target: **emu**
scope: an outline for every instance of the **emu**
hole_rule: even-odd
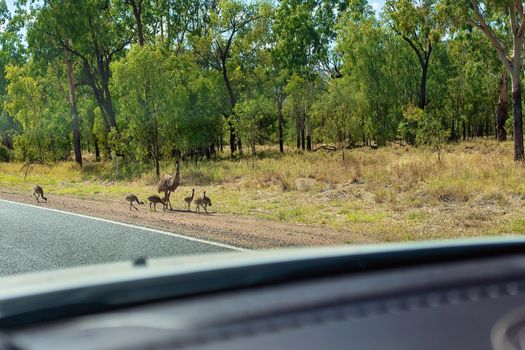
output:
[[[202,206],[207,214],[207,206],[212,206],[211,198],[210,198],[206,196],[206,192],[205,190],[202,198],[198,198],[195,200],[196,208],[197,206],[197,210],[200,214],[200,207]]]
[[[184,200],[187,204],[188,208],[188,211],[190,211],[190,206],[194,199],[195,189],[192,189],[192,195],[190,196],[185,197]]]
[[[176,164],[176,173],[172,176],[168,175],[164,175],[158,183],[157,188],[158,193],[164,192],[164,196],[167,201],[169,205],[170,210],[173,210],[171,205],[170,198],[171,193],[177,189],[180,185],[180,179],[179,162],[177,159]]]
[[[139,200],[137,196],[131,193],[129,193],[125,198],[130,204],[130,210],[133,210],[131,209],[132,207],[135,208],[137,211],[138,209],[133,204],[133,202],[138,202],[136,203],[143,205],[141,204],[145,204]]]
[[[40,202],[39,199],[40,198],[44,199],[47,203],[47,198],[44,196],[44,192],[42,187],[38,185],[35,185],[33,188],[33,194],[38,202]]]
[[[149,204],[150,206],[150,212],[151,210],[152,203],[153,205],[154,210],[156,213],[156,204],[161,203],[163,206],[163,210],[165,210],[167,209],[166,198],[167,197],[161,198],[157,195],[152,195],[148,197]]]

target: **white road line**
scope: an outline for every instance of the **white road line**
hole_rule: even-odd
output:
[[[249,249],[242,248],[226,244],[221,243],[192,237],[183,235],[160,230],[120,222],[86,215],[50,208],[44,207],[28,204],[2,199],[0,199],[0,202],[4,202],[12,204],[45,210],[79,217],[118,225],[131,228],[143,230],[160,234],[162,234],[188,240],[207,244],[220,247],[238,251],[249,251]]]

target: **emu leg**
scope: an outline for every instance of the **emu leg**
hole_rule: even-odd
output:
[[[168,200],[170,211],[174,211],[173,210],[171,203],[170,196],[171,198],[171,193],[169,193],[168,198]]]

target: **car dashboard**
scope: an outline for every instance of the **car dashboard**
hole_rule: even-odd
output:
[[[245,349],[504,349],[518,349],[524,344],[525,316],[525,255],[514,251],[508,254],[402,266],[386,267],[369,271],[337,274],[210,293],[202,293],[115,309],[110,311],[11,328],[5,334],[4,349],[34,350],[39,349]]]

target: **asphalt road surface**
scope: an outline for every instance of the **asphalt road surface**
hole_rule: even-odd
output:
[[[155,257],[210,253],[230,250],[235,248],[220,244],[188,238],[178,235],[163,234],[155,230],[101,220],[20,204],[0,200],[0,275],[4,275],[101,263],[131,260],[141,257]]]

